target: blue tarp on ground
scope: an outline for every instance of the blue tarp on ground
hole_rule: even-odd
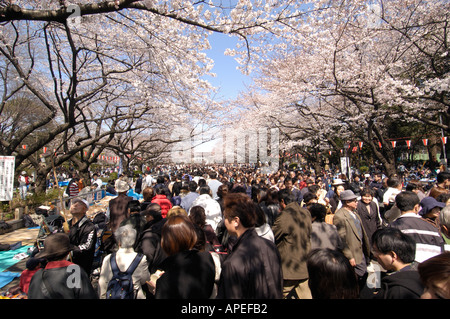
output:
[[[127,194],[128,196],[132,197],[136,200],[138,200],[143,199],[143,195],[141,194],[135,193],[133,189],[130,189]]]
[[[15,278],[20,277],[21,273],[19,272],[0,272],[0,288],[2,288],[8,284],[15,279]]]
[[[18,254],[27,252],[28,248],[33,247],[31,246],[23,246],[19,248],[14,250],[4,251],[0,251],[0,272],[2,272],[15,264],[21,260],[18,259],[14,259],[13,257]]]

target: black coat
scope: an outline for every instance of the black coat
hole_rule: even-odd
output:
[[[33,276],[31,280],[28,292],[28,299],[98,299],[98,296],[93,287],[87,274],[82,268],[67,261],[54,261],[47,264],[45,269],[38,270]],[[73,288],[68,285],[73,283]],[[44,275],[45,282],[42,280]]]
[[[162,262],[167,256],[167,255],[163,250],[161,246],[161,229],[167,219],[163,219],[157,222],[149,222],[144,226],[144,230],[141,234],[135,249],[136,251],[145,255],[147,259],[148,267],[150,274],[154,273],[159,267]]]
[[[374,299],[420,299],[420,297],[423,292],[424,288],[419,275],[417,271],[408,266],[403,269],[392,274],[386,276],[382,279],[381,284],[381,288],[375,296]]]
[[[85,216],[74,225],[72,225],[72,219],[68,223],[70,227],[69,235],[70,243],[75,246],[72,257],[72,261],[80,266],[84,269],[87,274],[91,273],[94,257],[97,239],[97,235],[96,228],[93,222]]]
[[[376,203],[372,201],[369,205],[372,213],[370,215],[366,205],[362,201],[358,201],[357,206],[357,213],[361,220],[362,224],[371,244],[371,239],[374,232],[382,227],[380,218],[378,212],[378,208]]]
[[[155,299],[208,299],[212,295],[215,278],[215,265],[212,257],[209,252],[204,251],[200,252],[196,250],[182,251],[166,258],[159,267],[166,272],[158,279],[156,286]]]
[[[253,227],[241,235],[233,247],[233,250],[223,263],[219,285],[217,299],[279,299],[283,297],[282,293],[283,287],[281,260],[280,255],[274,243],[259,236]]]

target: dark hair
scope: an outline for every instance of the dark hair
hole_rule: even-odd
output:
[[[198,187],[201,187],[207,185],[206,180],[204,178],[200,178],[198,181]]]
[[[219,186],[217,191],[217,195],[219,198],[223,198],[227,193],[228,195],[229,190],[227,185],[225,184],[223,184]]]
[[[195,229],[194,225],[188,217],[183,215],[175,215],[168,218],[161,230],[161,246],[168,256],[173,255],[179,252],[188,250],[192,249],[195,245],[197,241],[197,233]]]
[[[446,203],[450,198],[450,193],[443,193],[439,195],[436,198],[437,201],[439,202]]]
[[[139,201],[140,200],[132,200],[128,202],[127,207],[129,210],[130,208],[130,213],[136,212],[140,212],[141,210],[141,205]]]
[[[165,180],[164,176],[160,175],[157,177],[157,184],[163,184]]]
[[[393,175],[395,176],[390,176],[387,181],[387,185],[388,187],[392,187],[394,188],[399,186],[400,184],[400,180],[397,176]]]
[[[312,203],[308,208],[308,209],[310,212],[312,218],[316,217],[315,221],[316,220],[324,223],[327,212],[327,208],[322,204],[318,203]]]
[[[198,184],[194,181],[190,181],[188,187],[189,191],[194,192],[197,190],[198,186]]]
[[[166,189],[165,187],[156,187],[156,194],[159,195],[163,195],[167,196]]]
[[[444,172],[446,171],[442,172],[441,172],[437,174],[437,183],[440,184],[449,179],[450,179],[450,172]]]
[[[309,253],[307,261],[307,266],[309,277],[308,283],[313,299],[359,299],[359,288],[356,274],[347,257],[344,256],[340,251],[328,249],[315,249]]]
[[[402,213],[403,212],[413,210],[415,206],[419,204],[420,202],[418,195],[413,192],[409,191],[403,191],[396,195],[395,199],[396,205]]]
[[[418,189],[422,190],[422,186],[420,182],[421,181],[415,180],[410,180],[407,184],[405,188],[406,191],[412,191],[416,189]]]
[[[212,179],[216,179],[217,177],[217,173],[213,171],[212,170],[209,174],[209,177]]]
[[[316,194],[308,191],[308,192],[305,193],[303,197],[303,200],[305,204],[308,204],[311,200],[315,199],[317,200],[318,198]]]
[[[376,196],[375,195],[375,193],[373,189],[369,187],[365,187],[361,190],[360,195],[361,197],[367,195],[371,196],[372,197]]]
[[[418,270],[421,280],[425,287],[432,287],[439,292],[439,295],[443,295],[442,297],[446,298],[450,298],[450,253],[448,251],[430,258],[426,260],[419,264]],[[443,291],[435,284],[443,282],[447,284],[443,286],[446,287],[447,291]]]
[[[257,219],[257,215],[254,202],[247,195],[243,193],[229,193],[224,199],[224,217],[230,221],[235,217],[239,217],[241,224],[246,228],[255,227]]]
[[[411,263],[415,260],[416,245],[415,241],[408,235],[402,233],[399,229],[388,227],[389,228],[379,229],[372,234],[372,242],[382,254],[387,254],[392,251],[396,253],[399,259],[404,263]]]
[[[267,221],[266,215],[261,207],[256,203],[254,203],[255,210],[256,216],[256,222],[255,226],[258,227],[259,227],[265,224]]]
[[[278,193],[278,199],[280,203],[283,200],[286,205],[290,204],[290,203],[295,201],[295,198],[291,191],[287,189],[281,189]]]
[[[161,210],[161,208],[159,204],[155,203],[151,203],[145,208],[146,209],[140,212],[141,216],[152,216],[154,221],[154,222],[158,221],[162,219]]]
[[[210,187],[206,185],[205,186],[201,186],[199,190],[199,193],[200,195],[205,194],[210,194]]]
[[[309,192],[315,194],[319,191],[320,187],[320,186],[316,184],[312,184],[314,185],[311,185],[307,187]]]
[[[266,195],[264,197],[261,201],[265,201],[264,202],[267,206],[270,205],[277,205],[279,204],[278,197],[278,190],[275,188],[269,188],[267,191]]]
[[[206,218],[205,209],[201,206],[194,206],[190,208],[189,213],[189,217],[192,222],[202,228],[206,225]]]

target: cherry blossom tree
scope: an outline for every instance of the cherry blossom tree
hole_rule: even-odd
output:
[[[253,90],[260,90],[265,98],[258,97],[259,110],[288,131],[296,133],[300,144],[316,144],[317,139],[327,142],[338,139],[349,142],[363,141],[390,174],[395,172],[396,162],[387,127],[394,120],[421,121],[448,130],[448,85],[449,81],[448,56],[448,13],[449,3],[444,1],[316,1],[310,4],[308,12],[286,20],[285,27],[274,34],[279,41],[272,41],[272,45],[254,51],[259,71]],[[441,125],[438,120],[440,115],[446,118]]]

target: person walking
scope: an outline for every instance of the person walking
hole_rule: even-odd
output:
[[[418,195],[410,191],[403,191],[396,196],[396,205],[401,212],[401,215],[393,222],[387,226],[400,229],[403,233],[410,235],[416,243],[415,261],[422,262],[429,258],[444,252],[444,241],[438,229],[426,221],[419,215],[420,207],[420,203]]]
[[[419,299],[423,292],[424,288],[423,284],[417,271],[417,264],[414,260],[415,256],[415,242],[411,237],[394,228],[384,228],[376,231],[373,236],[373,247],[374,255],[382,267],[388,271],[388,274],[381,279],[381,288],[374,297],[374,299]]]
[[[276,219],[272,228],[274,235],[276,245],[281,257],[282,262],[283,284],[283,294],[285,298],[290,294],[302,299],[312,299],[308,284],[308,275],[306,262],[308,253],[310,252],[311,244],[312,221],[311,216],[308,210],[300,206],[296,198],[289,189],[283,189],[279,191],[279,200],[281,211],[279,215]]]
[[[253,201],[246,194],[240,193],[230,193],[225,197],[224,206],[224,221],[228,232],[237,237],[237,242],[233,245],[233,249],[229,255],[222,264],[222,268],[218,288],[217,299],[282,299],[283,293],[281,258],[277,248],[274,243],[258,235],[254,228],[257,218]]]
[[[337,210],[333,219],[333,223],[336,227],[344,245],[343,253],[348,258],[350,263],[355,269],[356,275],[357,273],[360,288],[360,292],[365,285],[368,274],[367,271],[367,266],[370,256],[370,242],[364,229],[361,219],[356,212],[357,204],[357,196],[350,190],[346,190],[341,193],[340,198],[343,207]]]
[[[109,229],[114,233],[117,229],[123,220],[128,219],[128,203],[134,198],[127,195],[127,193],[130,188],[127,182],[122,180],[118,180],[115,187],[118,194],[116,198],[111,199],[109,202]]]
[[[150,290],[154,287],[155,295],[155,299],[208,299],[212,296],[215,280],[215,266],[214,261],[211,255],[208,251],[200,251],[194,248],[198,239],[196,230],[194,225],[187,216],[181,215],[176,215],[168,218],[162,229],[161,236],[161,246],[168,256],[159,266],[160,271],[161,270],[159,279],[150,282]]]

